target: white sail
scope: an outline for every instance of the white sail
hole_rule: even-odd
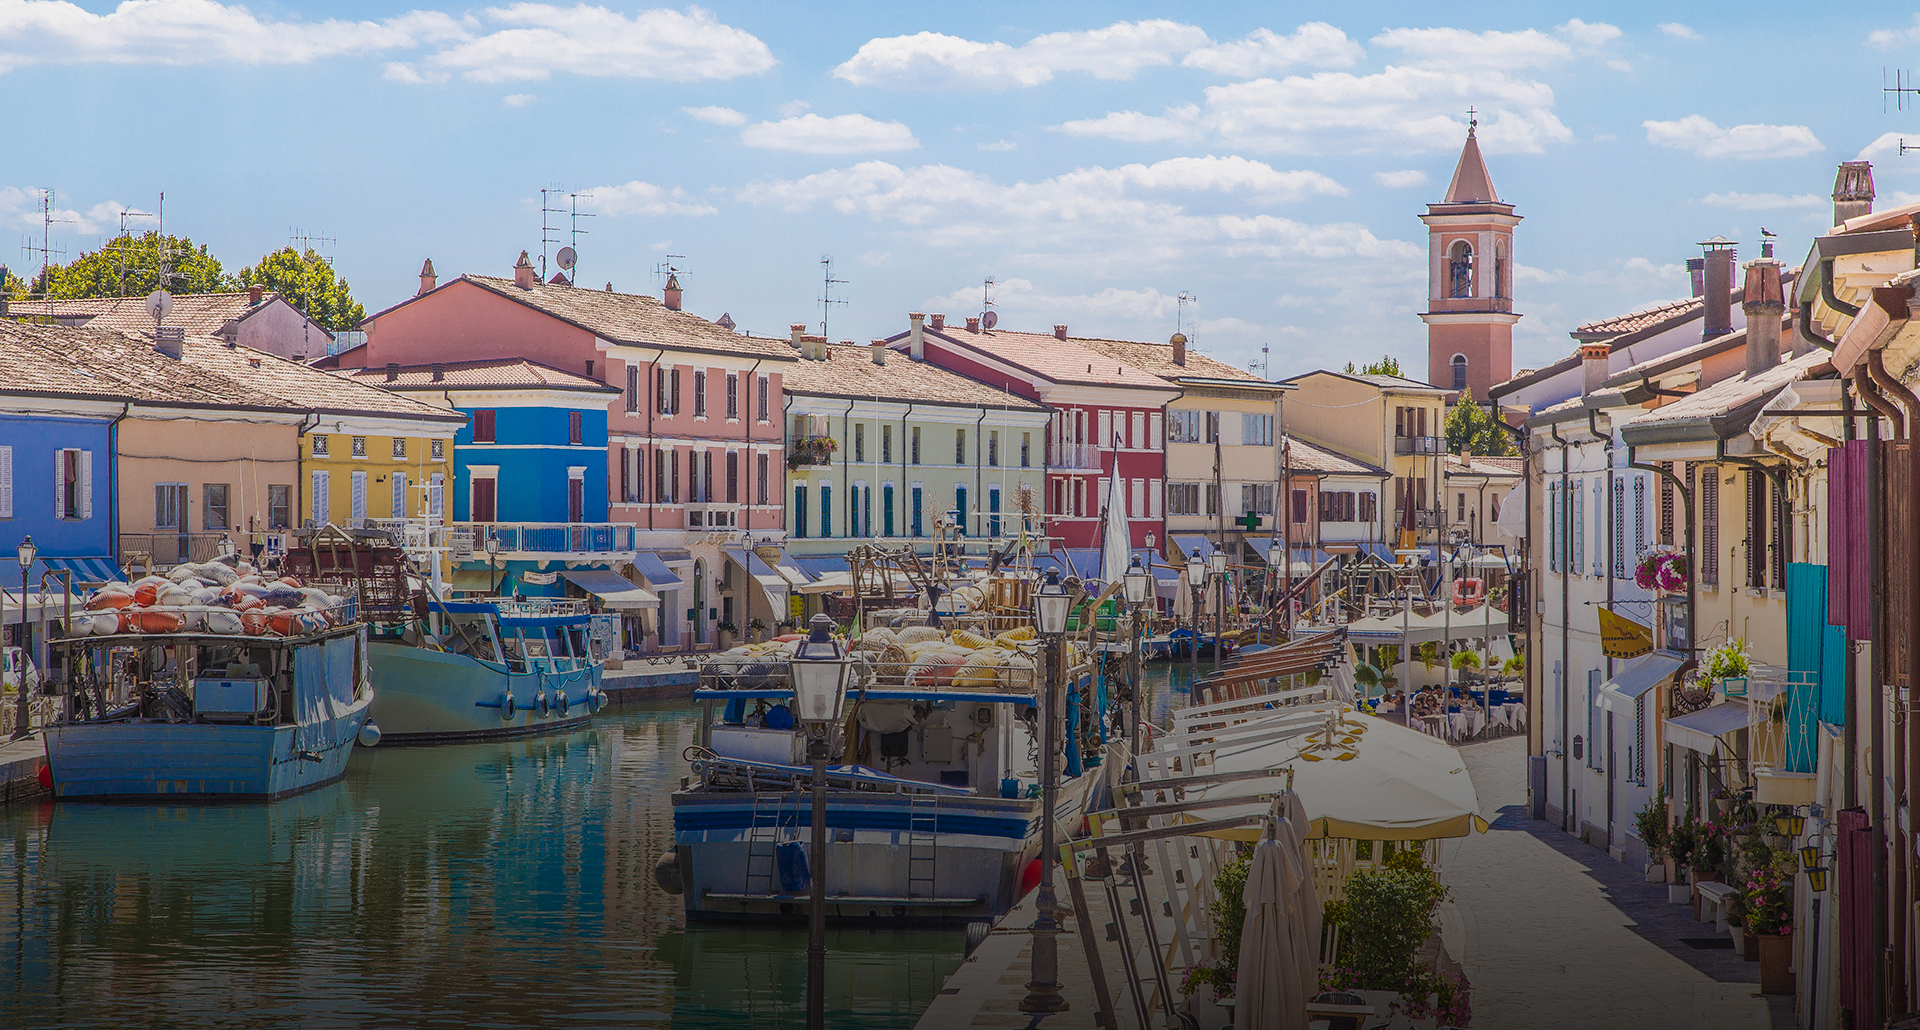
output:
[[[1119,440],[1116,436],[1114,451],[1114,467],[1111,475],[1103,533],[1101,556],[1101,579],[1108,584],[1120,583],[1130,564],[1131,553],[1129,528],[1127,523],[1125,481],[1119,477]]]

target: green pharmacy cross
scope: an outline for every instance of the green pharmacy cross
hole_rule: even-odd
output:
[[[1262,521],[1260,516],[1252,512],[1248,512],[1233,521],[1247,532],[1254,532],[1260,528]]]

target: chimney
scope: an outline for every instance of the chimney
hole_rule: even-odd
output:
[[[256,306],[263,302],[264,288],[262,284],[254,284],[249,287],[249,306]]]
[[[387,362],[385,369],[385,378],[387,382],[397,382],[399,375],[399,371],[400,365],[396,362]]]
[[[677,278],[677,274],[670,273],[663,290],[663,302],[668,309],[676,311],[682,310],[682,302],[683,292]]]
[[[1715,237],[1700,244],[1707,249],[1704,258],[1704,299],[1705,315],[1702,333],[1703,339],[1712,339],[1731,331],[1731,304],[1732,280],[1736,259],[1735,243],[1722,237]]]
[[[1583,378],[1582,397],[1589,396],[1602,387],[1608,376],[1608,360],[1611,348],[1606,343],[1589,343],[1580,345],[1579,351],[1582,362]]]
[[[1847,161],[1839,164],[1832,196],[1834,225],[1839,226],[1849,219],[1871,213],[1875,193],[1869,161]]]
[[[1703,296],[1705,291],[1704,278],[1705,262],[1704,258],[1692,258],[1685,262],[1691,285],[1691,296],[1697,298]]]
[[[793,322],[790,326],[790,342],[794,349],[804,354],[806,349],[805,342],[805,336],[806,324]]]
[[[931,327],[937,331],[944,331],[944,327],[945,317],[944,313],[935,313],[930,316],[930,321]]]
[[[222,324],[212,335],[225,341],[229,348],[237,346],[237,338],[239,330],[239,320],[230,318],[225,320]]]
[[[1785,310],[1779,262],[1770,258],[1763,258],[1749,263],[1746,268],[1742,307],[1746,320],[1746,368],[1749,379],[1775,366],[1780,360],[1781,332],[1781,317]]]
[[[430,365],[431,381],[438,382],[443,381],[446,373],[446,364],[435,362]]]
[[[874,364],[882,366],[886,364],[888,349],[886,339],[875,339],[870,342],[869,348],[871,359]]]
[[[909,349],[910,359],[917,362],[925,360],[924,334],[923,322],[926,316],[918,312],[910,312]],[[944,315],[934,314],[934,328],[939,329],[943,325]]]
[[[1064,324],[1054,324],[1053,329],[1054,337],[1059,340],[1066,341],[1068,326]]]
[[[966,331],[977,334],[980,330],[981,317],[977,316],[970,316],[965,319]]]
[[[184,328],[176,326],[156,326],[154,333],[155,350],[165,356],[175,359],[182,359],[184,350]]]
[[[538,281],[538,276],[529,259],[527,251],[523,250],[520,255],[514,267],[514,278],[516,286],[523,289],[531,289]]]
[[[1186,362],[1188,340],[1184,334],[1176,332],[1170,339],[1174,364],[1184,366]]]
[[[425,260],[419,275],[419,285],[416,296],[423,295],[431,291],[437,287],[437,276],[430,258]]]

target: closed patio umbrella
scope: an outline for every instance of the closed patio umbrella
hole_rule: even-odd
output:
[[[1183,622],[1190,620],[1193,614],[1192,589],[1187,570],[1183,568],[1179,574],[1173,602],[1173,613],[1176,618]]]
[[[1242,898],[1246,909],[1235,989],[1235,1030],[1306,1030],[1305,1005],[1317,980],[1317,930],[1312,945],[1308,944],[1307,910],[1312,894],[1300,839],[1290,818],[1275,819],[1274,833],[1256,844]]]

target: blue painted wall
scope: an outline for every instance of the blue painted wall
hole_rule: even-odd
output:
[[[606,409],[581,410],[581,444],[569,445],[569,409],[542,406],[500,407],[490,409],[460,408],[470,419],[476,409],[495,411],[495,439],[492,444],[473,442],[471,422],[456,433],[454,459],[455,487],[451,503],[452,521],[472,521],[469,506],[470,465],[498,465],[497,521],[507,522],[568,522],[568,468],[585,466],[582,522],[606,522],[608,517],[608,438]]]
[[[113,514],[117,498],[113,486],[116,465],[108,420],[14,415],[0,415],[0,446],[11,446],[14,495],[13,518],[0,518],[0,557],[11,559],[22,538],[30,534],[42,557],[115,557]],[[55,452],[66,447],[91,451],[92,499],[90,519],[56,519],[55,514]]]

